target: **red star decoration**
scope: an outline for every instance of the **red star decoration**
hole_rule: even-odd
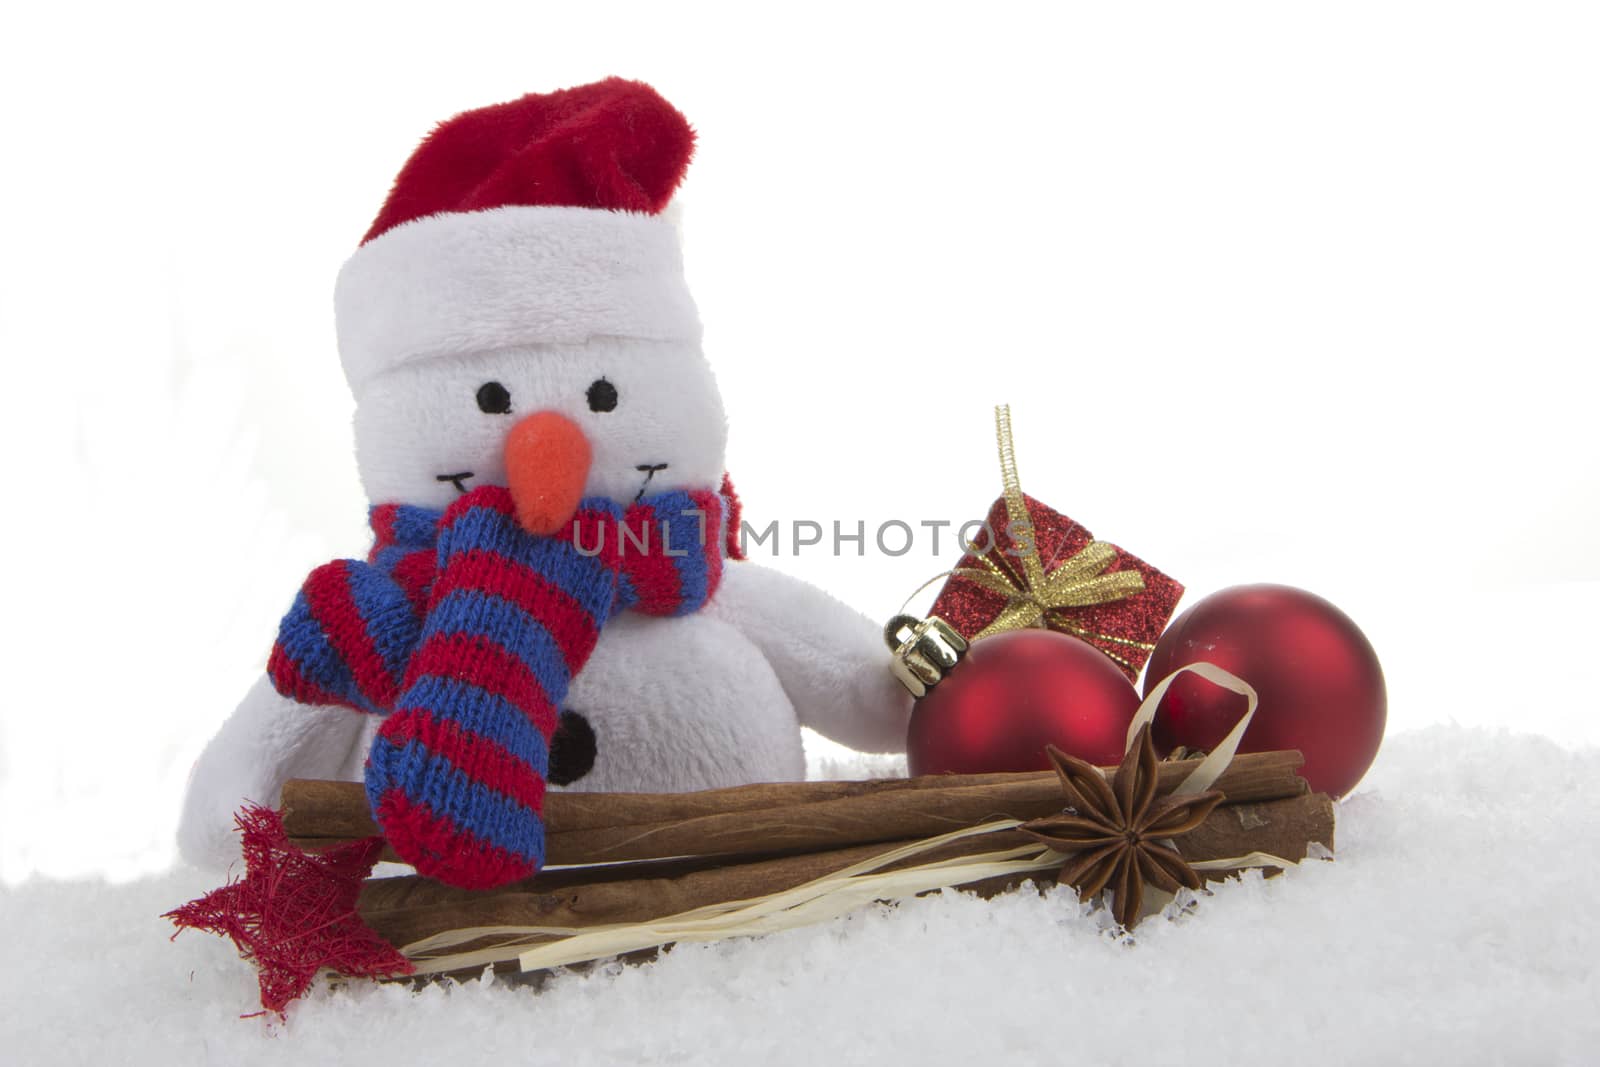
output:
[[[329,969],[348,976],[374,977],[413,974],[413,964],[364,924],[356,908],[360,890],[383,850],[383,839],[375,836],[319,853],[307,853],[290,842],[277,811],[251,804],[236,816],[246,870],[245,875],[165,915],[180,929],[200,929],[232,938],[242,957],[258,967],[262,1008],[282,1015],[288,1004],[306,992],[320,970]]]

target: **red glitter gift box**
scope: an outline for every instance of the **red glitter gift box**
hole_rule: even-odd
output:
[[[979,538],[978,551],[965,555],[930,609],[970,641],[1004,630],[1043,626],[1081,639],[1100,649],[1132,679],[1136,679],[1183,593],[1183,585],[1138,558],[1093,537],[1082,525],[1018,491],[1014,499],[1025,505],[1027,520],[1015,515],[1005,496],[997,500],[987,516],[988,530]]]

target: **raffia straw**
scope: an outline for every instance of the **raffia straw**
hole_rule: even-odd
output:
[[[556,967],[674,943],[767,933],[826,920],[878,900],[895,898],[999,876],[1060,867],[1065,857],[1033,844],[972,856],[956,857],[888,872],[880,869],[932,851],[952,841],[1016,828],[1021,820],[997,820],[896,848],[783,892],[753,898],[715,903],[646,923],[582,927],[476,927],[447,931],[404,946],[401,951],[425,973],[469,969],[517,958],[523,971]],[[496,944],[462,953],[449,953],[452,948],[488,937],[504,938]],[[528,950],[530,941],[559,939]]]
[[[836,918],[879,900],[895,900],[993,878],[1058,869],[1066,856],[1034,844],[885,871],[881,868],[923,855],[956,840],[1014,829],[1021,820],[998,820],[900,847],[780,893],[712,904],[649,922],[592,927],[524,926],[469,927],[448,931],[411,943],[401,950],[424,973],[460,972],[516,959],[522,972],[565,966],[673,944],[768,934]],[[1294,867],[1295,862],[1258,852],[1249,856],[1195,864],[1211,870],[1255,866]],[[460,953],[450,950],[492,937],[495,943]]]

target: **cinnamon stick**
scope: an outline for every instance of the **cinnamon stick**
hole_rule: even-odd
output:
[[[814,851],[855,845],[929,837],[1000,818],[1028,819],[1060,810],[1064,802],[1053,773],[1049,779],[1039,778],[998,785],[886,791],[758,810],[726,812],[667,822],[601,827],[578,831],[547,831],[546,854],[556,864],[600,863],[684,855],[734,855],[742,853]]]
[[[647,841],[660,827],[755,812],[788,812],[800,806],[873,797],[862,809],[876,808],[876,798],[897,796],[900,811],[917,808],[906,799],[955,790],[991,789],[986,802],[976,793],[963,794],[968,801],[1025,819],[1060,808],[1060,795],[1053,772],[1013,774],[948,775],[838,782],[769,783],[680,794],[553,793],[546,796],[547,858],[550,863],[591,862],[625,836]],[[283,788],[282,814],[286,831],[304,847],[319,848],[376,834],[361,783],[291,779]],[[1238,755],[1217,784],[1231,803],[1276,799],[1303,794],[1306,785],[1295,774],[1304,761],[1297,751]],[[1195,767],[1195,760],[1162,764],[1159,789],[1168,792]],[[645,852],[609,856],[614,859],[669,855],[653,845]],[[651,827],[649,834],[617,834],[617,827]],[[723,823],[697,823],[698,828],[718,831]],[[696,845],[687,854],[709,851]],[[912,830],[901,836],[917,836],[925,831]],[[590,839],[589,831],[605,832]],[[684,841],[681,830],[673,840]],[[823,841],[831,846],[848,842]]]
[[[752,898],[786,890],[883,853],[908,842],[896,841],[858,845],[754,862],[717,862],[706,858],[553,871],[504,889],[486,892],[462,890],[416,876],[368,880],[358,905],[363,919],[391,943],[402,946],[443,931],[486,926],[547,926],[569,928],[650,921],[710,904]],[[1189,861],[1216,860],[1262,851],[1294,862],[1304,858],[1312,841],[1334,846],[1334,808],[1327,795],[1313,794],[1260,803],[1218,807],[1202,826],[1180,838],[1179,847]],[[1033,842],[1028,836],[1013,830],[963,839],[885,869],[1001,850]],[[1210,881],[1226,878],[1232,871],[1203,872]],[[1047,871],[1031,877],[1046,883],[1053,876]]]
[[[1317,793],[1275,802],[1219,806],[1199,827],[1177,839],[1176,844],[1182,854],[1192,862],[1243,856],[1253,852],[1261,852],[1291,861],[1305,860],[1312,842],[1331,850],[1335,848],[1336,815],[1333,800],[1326,794]],[[1200,872],[1209,880],[1219,880],[1232,875],[1233,870]]]
[[[417,876],[370,880],[363,889],[358,907],[363,920],[393,945],[400,946],[446,930],[488,926],[541,926],[574,927],[646,922],[714,903],[752,898],[789,889],[888,851],[880,843],[756,862],[725,865],[673,876],[613,879],[606,876],[611,867],[585,868],[585,873],[598,880],[550,887],[545,874],[503,890],[484,892],[461,890]],[[995,842],[986,842],[980,850],[998,848]]]

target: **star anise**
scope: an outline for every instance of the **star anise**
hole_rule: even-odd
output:
[[[1116,921],[1126,929],[1134,927],[1141,913],[1146,882],[1170,893],[1181,887],[1200,889],[1201,879],[1168,840],[1197,828],[1224,797],[1215,790],[1190,795],[1157,797],[1157,761],[1148,726],[1144,726],[1109,784],[1097,768],[1050,745],[1047,751],[1069,804],[1063,813],[1027,822],[1020,828],[1051,849],[1071,854],[1058,875],[1058,882],[1075,886],[1084,900],[1110,888],[1113,894],[1112,909]]]

